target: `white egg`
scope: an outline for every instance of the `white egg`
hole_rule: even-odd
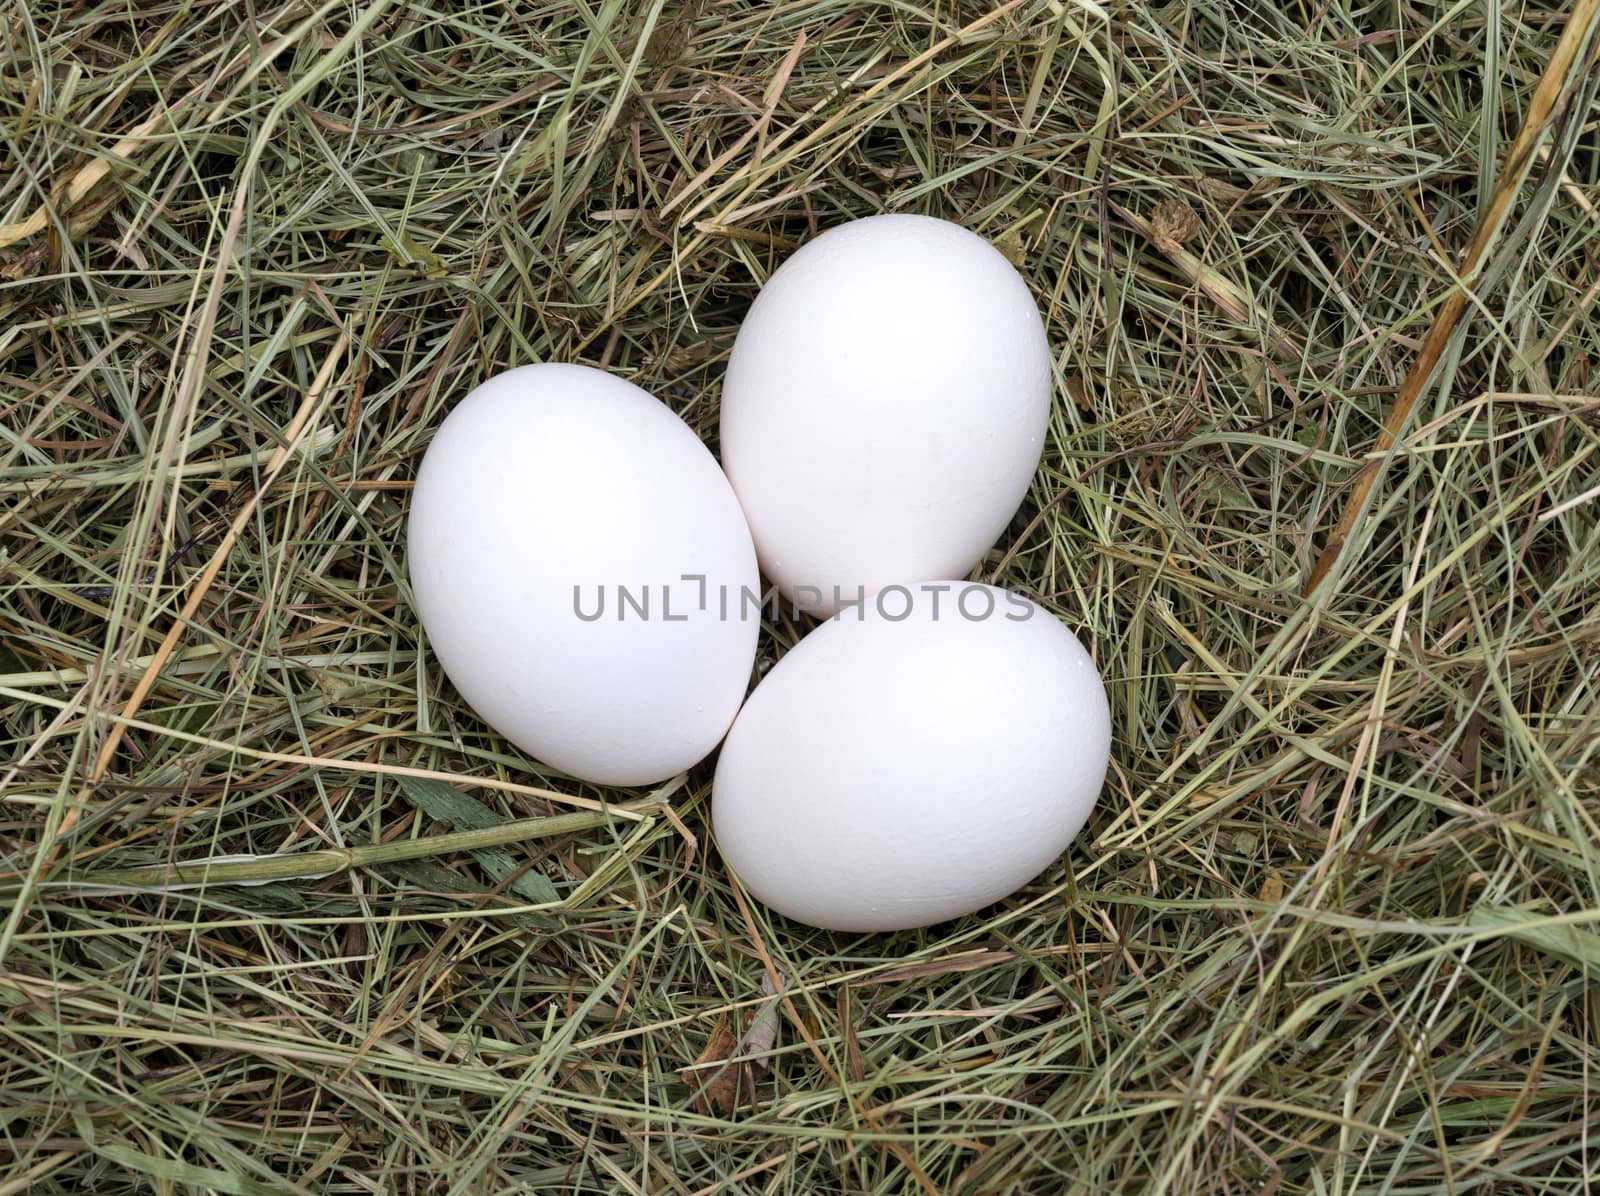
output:
[[[863,606],[845,608],[790,649],[750,696],[723,745],[714,781],[712,822],[723,857],[750,893],[784,915],[831,930],[874,931],[916,927],[976,911],[1016,890],[1056,861],[1085,823],[1101,789],[1108,761],[1110,725],[1104,686],[1086,650],[1054,616],[1020,595],[983,585],[954,582],[885,587]]]
[[[916,215],[879,215],[831,228],[793,254],[763,287],[738,333],[723,386],[720,433],[722,461],[747,515],[763,570],[796,604],[815,613],[832,613],[836,585],[844,599],[890,584],[963,576],[992,548],[1026,493],[1041,454],[1050,405],[1052,360],[1035,299],[1016,269],[986,240],[952,223]]]
[[[687,425],[656,399],[627,382],[586,366],[543,363],[502,372],[472,391],[442,422],[418,471],[409,520],[409,571],[417,611],[437,658],[457,690],[485,721],[533,757],[581,779],[618,786],[655,783],[697,763],[722,739],[749,685],[760,613],[738,599],[759,586],[754,548],[738,503],[711,454]]]

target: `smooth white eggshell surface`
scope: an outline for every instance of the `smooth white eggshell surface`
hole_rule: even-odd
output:
[[[1043,324],[1031,290],[1005,257],[983,238],[952,223],[924,216],[891,214],[865,218],[828,230],[795,252],[764,285],[737,335],[723,387],[720,432],[722,462],[747,514],[763,570],[793,601],[816,613],[832,613],[834,586],[847,598],[888,584],[964,576],[994,544],[1025,495],[1041,455],[1050,405],[1051,362]]]
[[[722,739],[747,689],[758,629],[758,611],[742,611],[741,586],[756,591],[759,581],[752,542],[737,501],[714,459],[690,428],[659,401],[627,382],[585,365],[541,364],[509,370],[478,386],[444,419],[416,475],[408,532],[409,569],[415,605],[433,651],[461,695],[483,719],[531,756],[577,777],[599,783],[634,786],[660,781],[700,761]],[[734,595],[725,618],[716,597],[720,587]]]
[[[975,911],[1013,892],[1055,862],[1084,824],[1103,786],[1111,729],[1103,684],[1088,654],[1069,630],[1040,606],[994,587],[955,582],[933,602],[926,587],[910,586],[909,614],[898,587],[888,588],[858,616],[850,609],[812,631],[779,661],[747,701],[723,745],[714,781],[713,826],[723,857],[751,893],[782,914],[813,925],[849,932],[913,928]]]

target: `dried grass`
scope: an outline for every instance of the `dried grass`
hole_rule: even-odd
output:
[[[0,82],[0,808],[0,1192],[544,1193],[1579,1192],[1600,1173],[1600,987],[1600,396],[1600,161],[1594,35],[1586,35],[1511,216],[1488,241],[1471,299],[1336,566],[1308,601],[1300,591],[1440,304],[1565,20],[1536,6],[1282,3],[733,4],[247,5],[12,5]],[[1035,590],[1090,644],[1111,686],[1115,765],[1100,812],[1061,866],[1000,907],[926,932],[853,938],[808,930],[741,903],[706,837],[709,767],[662,794],[600,792],[531,766],[462,706],[425,650],[406,593],[402,533],[408,480],[444,411],[489,370],[536,360],[589,360],[640,383],[713,438],[720,375],[742,311],[786,252],[818,229],[883,209],[944,215],[994,238],[1036,287],[1058,355],[1058,403],[1036,489],[982,574]],[[701,1099],[694,1061],[777,1008],[778,1039],[733,1113]],[[295,877],[228,872],[151,882],[170,861],[308,852]],[[762,643],[774,656],[804,629],[783,622]]]

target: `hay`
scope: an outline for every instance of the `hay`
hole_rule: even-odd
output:
[[[1486,242],[1472,296],[1325,585],[1300,593],[1441,304],[1566,19],[1497,5],[1005,4],[738,3],[318,6],[13,6],[0,86],[0,1007],[0,1192],[789,1192],[1575,1192],[1595,1176],[1600,956],[1600,444],[1596,37],[1584,33],[1510,214]],[[668,793],[602,792],[535,769],[462,706],[421,644],[403,578],[405,488],[444,411],[489,370],[541,359],[597,363],[661,396],[714,443],[719,379],[743,310],[785,253],[819,229],[883,209],[944,215],[993,238],[1034,285],[1057,352],[1058,402],[1035,490],[980,575],[1032,589],[1084,638],[1107,675],[1115,723],[1114,767],[1100,811],[1064,863],[999,908],[921,933],[847,938],[784,923],[734,893],[706,834],[709,767]],[[734,1083],[732,1112],[705,1098],[706,1046],[772,1024],[777,1042]],[[152,885],[169,862],[306,853],[300,871],[246,860]],[[770,659],[805,630],[782,621],[762,641]],[[469,830],[486,806],[506,832]]]

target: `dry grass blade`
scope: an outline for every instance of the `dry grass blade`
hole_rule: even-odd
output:
[[[1498,235],[1533,163],[1534,151],[1555,115],[1563,96],[1570,100],[1577,73],[1594,69],[1595,62],[1584,60],[1584,51],[1600,18],[1600,0],[1578,0],[1565,22],[1565,28],[1530,98],[1518,134],[1510,146],[1485,211],[1454,272],[1456,281],[1442,301],[1414,362],[1395,397],[1371,452],[1353,480],[1339,517],[1305,583],[1304,592],[1309,596],[1324,580],[1342,553],[1381,473],[1387,457],[1410,422],[1412,412],[1426,388],[1467,305],[1473,281],[1494,238]]]

